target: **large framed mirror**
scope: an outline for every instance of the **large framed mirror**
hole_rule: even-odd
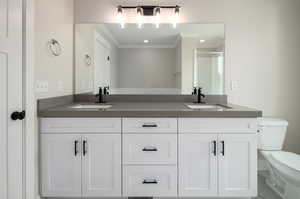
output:
[[[205,94],[224,94],[224,63],[225,45],[224,24],[179,24],[175,29],[169,24],[161,24],[158,29],[152,24],[144,24],[142,28],[138,28],[136,24],[126,24],[126,28],[121,28],[119,24],[75,24],[75,94],[88,93],[97,93],[99,87],[104,87],[109,86],[111,94],[191,94],[194,86],[202,87]]]

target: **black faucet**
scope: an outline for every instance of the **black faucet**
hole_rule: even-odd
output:
[[[193,95],[197,95],[197,101],[193,102],[196,103],[206,103],[202,100],[206,97],[205,96],[202,92],[202,88],[200,87],[196,88],[198,87],[194,87],[193,90],[192,96]]]
[[[95,95],[98,99],[99,100],[95,103],[106,103],[104,100],[104,96],[107,95],[109,95],[109,86],[103,88],[101,87],[99,87],[99,91],[98,94]]]

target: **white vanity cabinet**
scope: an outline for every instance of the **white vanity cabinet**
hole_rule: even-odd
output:
[[[86,198],[99,197],[141,197],[145,196],[160,197],[251,197],[257,195],[257,118],[251,118],[41,118],[40,150],[41,197],[82,197]]]
[[[180,118],[178,122],[179,138],[179,144],[178,148],[179,154],[179,196],[209,196],[232,197],[249,197],[257,195],[257,139],[256,135],[257,129],[257,123],[256,119],[222,119]]]
[[[96,119],[92,118],[45,118],[41,120],[41,151],[40,155],[41,159],[41,195],[44,197],[96,197],[121,196],[121,118],[100,118]]]

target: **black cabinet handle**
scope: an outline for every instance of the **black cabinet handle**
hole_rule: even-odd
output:
[[[142,127],[145,128],[154,128],[159,126],[156,124],[143,124]]]
[[[24,110],[20,112],[16,111],[14,111],[11,115],[11,119],[15,121],[16,120],[23,120],[25,118],[26,114]]]
[[[221,141],[222,147],[221,153],[224,157],[225,155],[225,142],[223,141]]]
[[[146,148],[146,147],[142,149],[142,151],[149,152],[154,152],[159,150],[156,148]]]
[[[84,157],[87,153],[87,151],[86,147],[87,141],[85,139],[83,142],[83,155]]]
[[[217,144],[215,140],[213,142],[213,153],[215,157],[217,154],[216,155],[217,151],[217,145],[216,147]]]
[[[80,141],[76,140],[74,142],[74,155],[77,156],[78,152],[78,147],[77,149],[78,145],[78,142]]]
[[[146,184],[158,184],[157,180],[153,179],[154,180],[143,180],[143,182],[141,183]]]

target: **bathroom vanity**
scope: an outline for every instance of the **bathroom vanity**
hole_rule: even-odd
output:
[[[38,110],[40,121],[40,191],[41,197],[104,197],[204,197],[251,197],[257,195],[257,118],[263,116],[260,111],[227,103],[225,92],[224,60],[225,46],[224,24],[181,24],[175,29],[164,23],[158,30],[150,24],[145,24],[141,30],[133,24],[128,24],[124,30],[116,24],[75,24],[75,55],[74,95],[58,98],[40,100]],[[147,43],[142,41],[147,38]]]
[[[231,107],[220,106],[224,109],[190,109],[186,103],[176,102],[169,103],[163,102],[158,103],[134,102],[112,102],[110,108],[103,109],[79,107],[77,102],[65,105],[57,106],[39,111],[40,121],[40,167],[41,187],[40,192],[42,197],[93,197],[124,196],[137,197],[146,196],[165,197],[170,196],[177,197],[191,196],[204,197],[208,196],[221,197],[246,197],[257,196],[257,117],[261,116],[261,112],[243,107],[231,105]]]

